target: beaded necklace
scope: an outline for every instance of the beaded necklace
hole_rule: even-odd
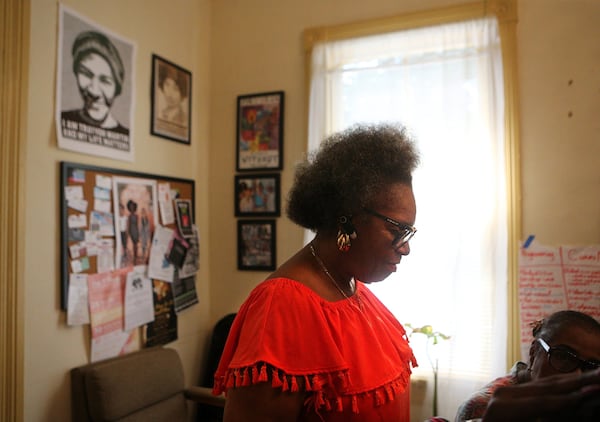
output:
[[[346,299],[350,299],[350,298],[331,274],[321,259],[317,254],[312,242],[310,241],[309,246],[311,253],[323,271],[328,277],[339,291]],[[354,277],[350,281],[350,288],[353,295],[356,290],[356,285]]]

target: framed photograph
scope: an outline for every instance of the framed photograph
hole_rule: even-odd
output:
[[[283,138],[284,94],[283,90],[265,93],[237,96],[237,122],[236,141],[237,171],[263,170],[281,170],[283,166]]]
[[[276,229],[275,220],[238,220],[238,270],[273,271],[276,267]]]
[[[153,54],[152,59],[151,130],[151,134],[181,143],[190,144],[191,124],[191,98],[192,78],[190,72],[175,64],[165,59]]]
[[[280,176],[278,173],[271,174],[235,175],[235,196],[234,200],[235,206],[235,216],[271,216],[276,217],[280,216]]]

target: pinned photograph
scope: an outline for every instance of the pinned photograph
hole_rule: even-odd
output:
[[[184,238],[188,238],[194,236],[193,225],[193,220],[192,205],[191,200],[187,199],[174,199],[175,207],[175,212],[177,224],[180,233]]]
[[[115,232],[119,234],[116,237],[116,252],[115,267],[120,268],[138,265],[148,265],[152,239],[158,219],[157,198],[157,180],[127,177],[113,177],[113,183]]]

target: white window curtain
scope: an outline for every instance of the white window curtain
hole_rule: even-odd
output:
[[[503,83],[500,38],[495,17],[372,36],[317,44],[312,51],[309,127],[309,149],[315,149],[325,136],[359,122],[389,121],[403,123],[417,141],[423,162],[414,175],[414,189],[417,201],[417,234],[411,242],[411,253],[387,280],[369,286],[401,322],[417,327],[427,324],[452,338],[430,348],[430,357],[439,359],[439,415],[452,420],[459,404],[484,383],[506,373],[507,218]],[[425,349],[425,335],[414,334],[411,341],[420,363],[413,376],[431,378],[432,370]]]

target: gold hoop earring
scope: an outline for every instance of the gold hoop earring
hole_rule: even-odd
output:
[[[351,244],[350,235],[344,232],[340,229],[338,232],[337,237],[337,245],[338,249],[342,252],[347,252],[350,250]]]

